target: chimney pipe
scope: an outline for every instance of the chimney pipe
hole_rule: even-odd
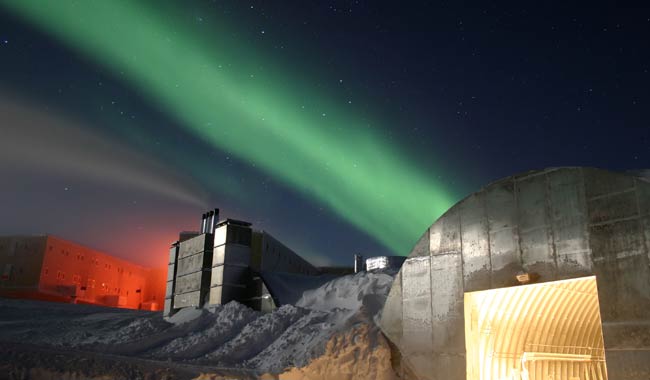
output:
[[[219,208],[215,208],[214,211],[214,215],[212,224],[210,233],[214,232],[214,230],[219,220]]]
[[[210,211],[208,221],[206,233],[211,233],[213,232],[214,216],[214,211]]]
[[[358,273],[364,270],[363,260],[363,256],[360,254],[355,254],[354,257],[354,273]]]
[[[208,215],[204,213],[203,215],[202,213],[202,218],[200,232],[201,234],[205,232],[206,224],[206,215]]]

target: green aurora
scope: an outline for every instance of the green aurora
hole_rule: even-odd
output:
[[[209,38],[190,27],[173,9],[124,0],[74,2],[70,1],[0,0],[4,7],[108,69],[118,78],[122,78],[137,92],[163,110],[203,141],[257,167],[310,198],[329,207],[346,220],[375,238],[396,253],[406,254],[419,236],[432,221],[452,205],[454,197],[436,179],[438,174],[428,173],[400,147],[386,140],[368,126],[368,121],[355,116],[352,108],[310,88],[287,67],[269,67],[272,60],[257,56],[253,50],[227,40],[231,29],[221,23]]]

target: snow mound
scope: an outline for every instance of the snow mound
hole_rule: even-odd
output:
[[[236,302],[203,309],[183,309],[167,320],[158,313],[28,301],[0,300],[0,346],[5,342],[29,342],[35,345],[51,347],[64,347],[97,353],[210,367],[233,368],[278,374],[291,367],[295,376],[311,375],[315,379],[327,368],[338,365],[340,378],[364,378],[361,373],[368,373],[381,378],[388,372],[370,369],[370,364],[390,354],[375,322],[388,294],[394,278],[390,274],[365,272],[336,278],[311,291],[305,291],[295,305],[285,305],[268,314],[262,314]]]
[[[202,361],[215,362],[222,366],[234,366],[256,356],[267,347],[270,343],[275,341],[291,326],[309,312],[304,309],[295,307],[291,305],[284,305],[272,313],[266,314],[246,325],[237,336],[217,349],[205,355]]]
[[[304,292],[302,296],[295,305],[313,310],[330,311],[338,309],[359,310],[362,306],[364,297],[369,295],[378,296],[387,296],[393,281],[393,277],[384,273],[377,273],[361,272],[354,275],[344,276],[333,280],[316,289]]]
[[[253,321],[261,314],[239,303],[232,301],[225,305],[209,309],[209,311],[203,310],[200,317],[195,316],[194,320],[201,318],[205,319],[203,324],[205,328],[190,332],[186,335],[180,336],[172,340],[168,343],[152,352],[150,356],[157,358],[184,359],[190,359],[202,356],[227,342],[233,338],[249,323]]]

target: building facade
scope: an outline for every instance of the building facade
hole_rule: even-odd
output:
[[[313,276],[319,274],[318,269],[266,232],[253,230],[250,223],[227,218],[217,224],[215,215],[211,215],[206,228],[205,215],[201,233],[194,236],[186,235],[185,239],[173,244],[170,250],[164,312],[168,316],[182,308],[225,304],[234,300],[258,310],[269,311],[278,306],[278,302],[269,291],[261,275],[266,272],[289,273]]]
[[[44,236],[12,236],[0,237],[0,296],[75,303],[81,303],[123,308],[157,310],[162,310],[164,295],[164,269],[153,269],[144,267],[51,235]]]
[[[650,182],[635,176],[588,168],[554,168],[518,174],[495,182],[457,203],[427,229],[415,246],[397,276],[385,304],[380,324],[382,330],[395,347],[402,378],[459,380],[472,379],[551,379],[576,380],[592,379],[640,380],[650,378],[650,207]]]

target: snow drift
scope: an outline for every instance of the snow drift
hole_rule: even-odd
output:
[[[285,379],[372,378],[390,379],[394,377],[390,368],[390,350],[375,323],[394,278],[386,273],[360,273],[334,279],[316,289],[304,292],[295,305],[286,305],[268,314],[263,314],[235,302],[199,310],[191,309],[182,310],[168,320],[163,320],[160,313],[101,308],[92,306],[43,303],[34,301],[0,300],[0,342],[29,342],[40,346],[68,348],[113,355],[200,366],[235,368],[252,370],[259,374],[263,373],[278,374]]]

